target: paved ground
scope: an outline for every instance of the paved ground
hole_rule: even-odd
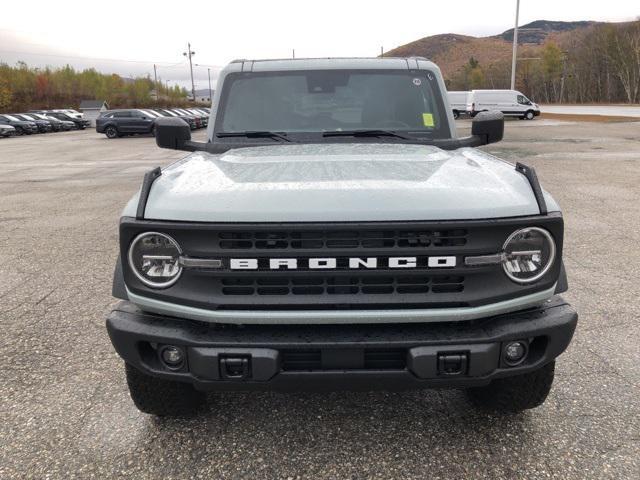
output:
[[[144,170],[183,155],[154,148],[152,138],[107,140],[91,131],[0,140],[0,356],[3,368],[0,378],[0,479],[45,478],[315,478],[563,478],[640,478],[640,349],[639,344],[640,276],[640,123],[599,124],[507,122],[506,141],[486,149],[513,160],[523,160],[535,166],[544,183],[566,210],[566,262],[571,284],[570,299],[582,315],[574,342],[558,362],[556,382],[546,405],[528,413],[504,418],[476,413],[457,390],[402,393],[266,394],[237,394],[211,397],[212,411],[198,418],[160,421],[137,412],[128,397],[121,362],[112,350],[103,323],[111,305],[110,288],[120,209],[139,186]]]
[[[590,115],[609,116],[632,117],[640,117],[640,105],[541,105],[541,112],[543,113],[565,114],[572,115]]]

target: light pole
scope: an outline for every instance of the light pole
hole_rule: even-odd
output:
[[[208,66],[207,71],[208,69],[208,75],[209,93],[209,101],[212,101],[212,97],[211,80],[210,73],[210,69]]]
[[[187,52],[183,52],[183,55],[188,57],[190,66],[190,70],[192,87],[192,99],[195,103],[195,87],[193,73],[192,56],[195,55],[195,52],[191,50],[191,47],[189,41],[188,44],[188,48]]]
[[[511,90],[515,89],[516,64],[517,53],[518,35],[518,26],[519,8],[520,0],[516,0],[517,3],[516,8],[516,15],[514,31],[513,40],[512,64],[511,75]]]

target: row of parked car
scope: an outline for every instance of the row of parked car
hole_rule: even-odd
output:
[[[34,110],[24,113],[20,113],[0,114],[0,137],[5,137],[17,135],[28,135],[32,134],[65,131],[76,129],[82,130],[90,126],[90,122],[83,119],[81,113],[70,109],[63,110]]]
[[[189,125],[192,130],[207,127],[210,112],[209,108],[201,107],[193,108],[155,108],[123,109],[104,111],[96,120],[96,132],[105,134],[109,139],[136,134],[150,134],[155,135],[155,120],[162,117],[176,117],[185,120]]]

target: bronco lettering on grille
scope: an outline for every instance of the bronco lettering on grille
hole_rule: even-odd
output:
[[[376,269],[380,268],[401,269],[424,268],[455,268],[457,263],[456,256],[432,256],[428,257],[385,257],[381,258],[375,257],[349,257],[343,264],[345,269]],[[329,270],[341,268],[338,263],[340,259],[333,257],[315,257],[311,258],[270,258],[266,259],[248,258],[230,258],[229,268],[233,270],[256,270],[260,269],[273,270],[294,270],[298,269],[319,270]]]

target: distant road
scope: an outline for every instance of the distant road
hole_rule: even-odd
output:
[[[541,112],[544,113],[565,114],[578,115],[591,115],[614,116],[640,117],[640,106],[610,105],[541,105]]]

